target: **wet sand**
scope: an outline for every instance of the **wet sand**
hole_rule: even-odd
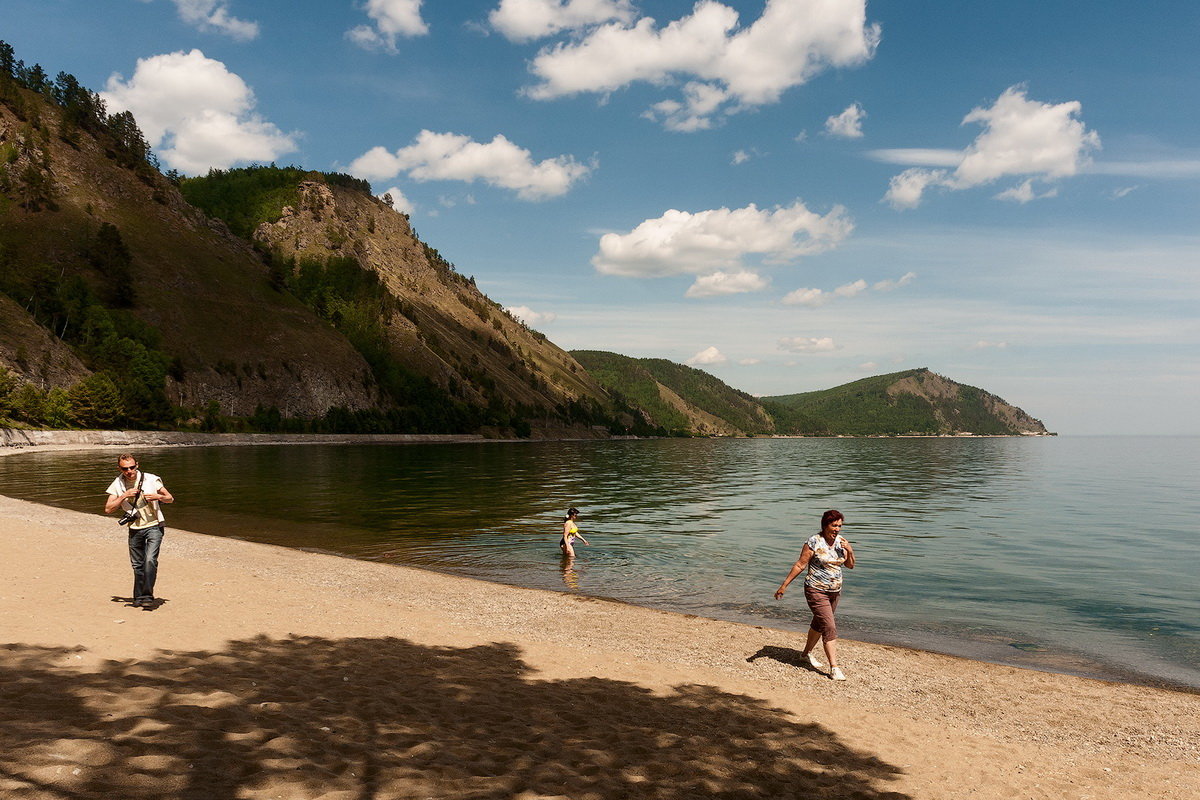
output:
[[[132,608],[125,532],[111,519],[0,498],[0,798],[604,798],[787,797],[808,798],[1194,798],[1200,795],[1200,695],[1018,669],[900,648],[841,640],[845,684],[797,665],[803,634],[697,618],[566,594],[521,588],[175,530],[167,527],[154,610]]]

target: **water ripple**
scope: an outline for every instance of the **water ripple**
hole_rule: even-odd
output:
[[[774,602],[770,596],[827,507],[842,509],[861,564],[848,577],[843,612],[848,633],[1005,661],[986,648],[1006,647],[1015,663],[1090,659],[1100,675],[1107,669],[1200,688],[1200,631],[1194,566],[1200,546],[1200,439],[1106,438],[1038,439],[927,439],[679,440],[448,445],[224,447],[154,450],[143,457],[148,469],[162,475],[180,501],[169,510],[171,525],[392,563],[406,563],[521,585],[586,593],[709,616],[804,629],[809,616],[801,601]],[[91,453],[32,453],[0,458],[0,492],[96,513],[113,470],[110,451]],[[579,546],[576,564],[563,566],[557,547],[563,511],[574,504],[584,512],[579,526],[593,545]],[[1035,649],[1021,652],[1008,644],[1033,642]]]

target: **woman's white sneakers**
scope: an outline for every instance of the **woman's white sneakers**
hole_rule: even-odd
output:
[[[801,665],[816,670],[821,670],[823,666],[812,653],[808,653],[801,653],[800,658]],[[830,678],[835,681],[845,681],[846,677],[841,668],[837,666],[833,666],[830,671]]]

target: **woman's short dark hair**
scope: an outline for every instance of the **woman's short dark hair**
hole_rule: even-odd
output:
[[[578,515],[579,513],[578,508],[572,507],[567,510],[567,515],[564,519],[564,522],[570,519],[572,515]]]
[[[834,521],[840,520],[844,520],[844,516],[840,511],[833,509],[829,509],[822,515],[821,526],[822,530]]]

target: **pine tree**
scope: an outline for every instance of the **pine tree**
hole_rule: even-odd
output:
[[[124,412],[120,390],[111,378],[105,373],[95,373],[68,389],[69,413],[71,421],[80,427],[97,428],[110,428],[124,416]]]
[[[12,419],[14,412],[14,401],[19,382],[16,376],[12,374],[6,366],[0,364],[0,419]]]
[[[42,411],[42,420],[49,428],[68,428],[72,426],[70,398],[67,391],[59,387],[55,387],[48,392]]]
[[[135,287],[131,271],[132,255],[124,243],[118,228],[111,223],[103,222],[88,249],[88,260],[104,276],[108,299],[114,307],[131,307],[135,299]]]
[[[32,383],[24,383],[14,393],[11,401],[13,418],[34,425],[41,425],[45,423],[45,417],[46,393]]]

